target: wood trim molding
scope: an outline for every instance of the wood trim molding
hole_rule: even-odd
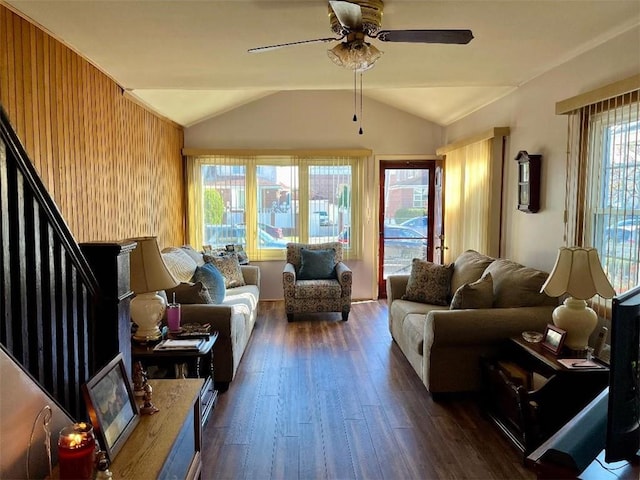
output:
[[[510,127],[494,127],[494,128],[464,139],[441,147],[436,150],[436,155],[444,155],[451,151],[459,149],[468,145],[492,138],[509,136],[510,132]]]
[[[262,156],[277,155],[300,156],[321,156],[340,157],[355,156],[353,157],[371,156],[373,152],[369,149],[325,150],[321,149],[317,150],[298,150],[276,149],[209,149],[183,148],[182,153],[185,156],[227,155],[228,156]]]
[[[633,76],[585,93],[560,101],[556,103],[556,115],[568,114],[580,108],[628,93],[636,90],[640,90],[640,73]]]

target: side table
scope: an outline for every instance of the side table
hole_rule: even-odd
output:
[[[598,368],[568,368],[558,361],[558,357],[547,351],[538,344],[527,343],[521,338],[511,338],[506,343],[502,354],[492,358],[483,358],[481,365],[484,381],[484,405],[488,414],[495,423],[520,451],[527,454],[536,448],[554,433],[561,428],[604,389],[608,384],[609,368],[601,363]]]
[[[193,349],[187,350],[154,350],[155,344],[144,344],[132,343],[132,362],[140,361],[145,369],[154,366],[164,369],[174,373],[175,378],[203,378],[204,382],[201,393],[201,419],[203,428],[216,404],[218,393],[214,385],[213,349],[218,337],[218,332],[214,330],[209,337],[204,340],[197,350]]]

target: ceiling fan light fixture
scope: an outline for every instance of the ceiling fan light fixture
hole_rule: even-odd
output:
[[[376,61],[381,57],[384,52],[380,51],[377,47],[361,40],[355,40],[340,43],[331,49],[327,50],[328,57],[337,65],[351,70],[360,71],[366,71],[373,67]]]

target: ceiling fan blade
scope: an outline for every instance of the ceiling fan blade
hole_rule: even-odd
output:
[[[341,25],[350,31],[360,31],[362,28],[362,11],[360,5],[345,1],[330,1],[329,3]]]
[[[471,30],[384,30],[380,30],[374,38],[384,42],[399,42],[422,43],[461,44],[468,44],[474,38]]]
[[[301,45],[306,44],[327,42],[334,41],[338,41],[342,40],[345,36],[336,38],[332,37],[307,40],[293,42],[280,44],[265,46],[248,49],[248,53],[258,53],[277,49],[290,46]]]

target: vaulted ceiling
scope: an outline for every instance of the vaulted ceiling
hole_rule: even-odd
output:
[[[329,27],[327,0],[270,1],[266,0],[223,1],[109,0],[3,0],[8,6],[36,23],[85,57],[150,108],[182,125],[189,126],[274,93],[291,90],[353,90],[354,73],[333,64],[325,52],[335,44],[327,43],[301,45],[255,54],[246,52],[252,47],[334,36]],[[424,1],[386,0],[382,28],[387,29],[471,29],[475,38],[467,45],[414,44],[370,41],[385,53],[372,69],[363,74],[364,95],[444,126],[505,95],[534,78],[640,23],[640,0],[526,0]]]

